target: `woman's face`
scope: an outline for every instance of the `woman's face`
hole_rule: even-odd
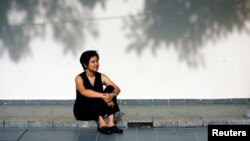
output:
[[[99,68],[99,58],[98,60],[97,56],[94,56],[90,58],[89,63],[87,67],[88,70],[95,72],[97,72]]]

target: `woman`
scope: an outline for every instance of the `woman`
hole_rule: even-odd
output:
[[[109,78],[109,77],[104,74],[98,72],[99,64],[99,54],[95,51],[92,50],[90,51],[83,52],[80,58],[80,62],[83,66],[84,72],[76,76],[75,80],[76,86],[76,100],[74,106],[74,114],[77,120],[94,120],[98,121],[98,126],[97,130],[103,134],[121,133],[124,131],[118,128],[115,124],[115,113],[119,111],[119,108],[116,101],[116,97],[120,92],[120,88],[113,82]],[[108,115],[107,116],[107,120],[105,122],[104,116]],[[107,87],[103,91],[103,85]]]

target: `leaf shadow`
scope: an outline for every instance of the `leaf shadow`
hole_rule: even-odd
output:
[[[0,6],[0,57],[6,52],[8,53],[11,60],[15,62],[19,61],[24,57],[28,55],[32,55],[30,42],[36,37],[37,38],[44,39],[50,30],[51,31],[52,37],[56,42],[61,43],[64,49],[64,53],[70,53],[75,54],[77,49],[83,46],[85,39],[88,35],[98,38],[99,33],[97,27],[92,21],[93,18],[92,11],[96,4],[101,4],[105,10],[105,1],[101,0],[74,0],[70,1],[66,0],[2,0]]]
[[[141,12],[145,14],[141,16],[131,16],[124,19],[124,26],[123,30],[127,32],[127,38],[130,39],[130,43],[127,48],[127,53],[136,52],[138,56],[142,55],[145,49],[149,46],[153,55],[156,55],[161,43],[167,48],[173,47],[178,54],[180,61],[187,63],[189,67],[196,68],[200,66],[205,66],[205,61],[201,50],[208,41],[216,42],[218,40],[226,37],[235,30],[240,32],[248,30],[245,24],[250,18],[250,2],[246,0],[174,0],[146,0],[144,8]]]

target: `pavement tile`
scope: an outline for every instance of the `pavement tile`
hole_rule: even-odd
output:
[[[116,141],[117,135],[117,134],[106,135],[98,133],[96,141]]]
[[[95,134],[81,134],[77,137],[77,141],[96,141],[97,139],[97,135]]]
[[[25,134],[26,129],[18,128],[0,128],[0,141],[15,141],[19,139],[23,134],[24,132]]]
[[[68,141],[80,141],[84,140],[91,141],[167,141],[165,140],[172,141],[180,141],[184,140],[191,141],[206,141],[207,137],[207,127],[191,128],[182,128],[176,127],[178,128],[123,128],[124,132],[123,134],[119,134],[105,135],[99,133],[96,128],[29,128],[25,129],[19,128],[0,128],[0,140],[4,140],[8,141],[12,140],[29,141]]]
[[[79,129],[67,129],[49,128],[45,128],[41,129],[28,129],[28,131],[24,134],[20,140],[21,141],[74,141],[76,140],[79,133]]]
[[[194,131],[198,141],[207,141],[208,134],[207,133],[207,128],[196,127],[198,128],[194,128]]]
[[[165,140],[172,141],[177,141],[177,137],[176,133],[175,128],[156,128],[156,133],[158,141],[167,141]]]
[[[196,141],[198,140],[194,131],[193,128],[176,128],[176,134],[178,138],[179,141]]]
[[[149,135],[146,134],[142,135],[138,135],[138,141],[152,141],[157,140],[157,136],[155,135]]]
[[[138,136],[137,129],[138,128],[123,128],[123,132],[124,130],[123,134],[117,134],[117,141],[137,141]]]

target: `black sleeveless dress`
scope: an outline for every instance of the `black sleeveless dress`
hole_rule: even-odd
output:
[[[113,98],[113,103],[114,101],[115,106],[111,107],[108,107],[107,103],[104,102],[103,99],[99,98],[90,98],[83,96],[77,89],[76,92],[76,98],[73,111],[74,113],[75,118],[78,120],[98,120],[98,116],[102,116],[114,114],[119,111],[120,111],[116,101],[116,97]],[[106,92],[110,93],[113,92],[113,86],[109,86],[107,87],[108,89],[103,90],[103,85],[101,79],[101,73],[97,72],[95,74],[95,79],[94,86],[91,84],[86,74],[86,72],[84,72],[80,74],[81,78],[83,79],[84,85],[86,89],[90,89],[101,93]]]

